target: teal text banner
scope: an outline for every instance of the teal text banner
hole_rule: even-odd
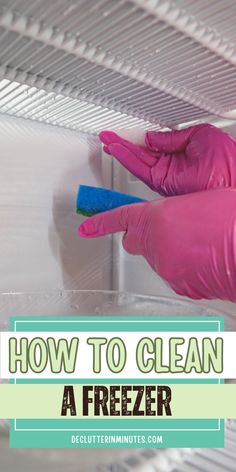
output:
[[[37,400],[39,417],[11,418],[10,446],[20,448],[93,448],[126,447],[224,447],[224,413],[216,408],[216,403],[209,401],[211,405],[211,414],[205,403],[201,409],[195,386],[199,389],[199,395],[218,398],[210,389],[215,388],[214,392],[218,392],[217,387],[225,387],[219,379],[194,380],[188,379],[176,381],[159,377],[146,379],[144,374],[143,379],[122,379],[122,375],[117,379],[102,378],[96,381],[83,378],[70,380],[61,378],[57,380],[11,380],[11,386],[27,387],[28,395],[30,395],[30,388],[38,388],[38,393],[32,393],[30,402]],[[114,332],[126,332],[131,337],[134,332],[142,332],[147,328],[157,335],[169,331],[179,333],[183,336],[185,332],[222,332],[224,327],[223,317],[169,317],[161,318],[157,316],[149,317],[129,317],[127,312],[127,317],[106,317],[50,318],[42,317],[38,318],[20,317],[11,319],[10,331],[15,332],[80,332],[92,330],[99,333]],[[110,405],[107,410],[103,400],[103,414],[95,415],[93,408],[93,395],[96,384],[102,387],[118,386],[113,397],[113,411],[119,410],[119,396],[118,387],[125,386],[138,387],[142,386],[146,393],[148,386],[152,386],[152,392],[149,391],[147,404],[144,396],[138,410],[145,412],[140,415],[110,415]],[[66,415],[61,417],[63,403],[62,399],[65,386],[73,387],[75,395],[76,415],[73,415],[73,408],[67,408],[72,397],[66,391],[64,404]],[[168,414],[168,391],[156,393],[163,396],[161,401],[155,405],[155,388],[162,385],[170,388],[172,397],[169,403],[172,415]],[[82,415],[82,406],[78,400],[83,386],[87,386],[88,415]],[[55,389],[54,402],[49,394],[45,395],[46,390]],[[99,395],[106,395],[106,390],[100,390]],[[131,403],[133,393],[129,391]],[[130,403],[126,410],[134,406]],[[149,412],[156,411],[155,415]],[[31,411],[33,415],[34,406]]]

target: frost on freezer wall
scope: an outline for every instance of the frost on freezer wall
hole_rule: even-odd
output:
[[[94,185],[104,185],[104,175],[101,157],[101,148],[97,138],[47,125],[29,122],[11,117],[0,116],[1,161],[0,184],[0,291],[40,291],[64,288],[69,289],[96,289],[109,288],[109,274],[111,257],[109,244],[106,240],[87,241],[77,238],[77,227],[81,219],[75,212],[76,193],[79,183]],[[109,181],[109,161],[107,175]]]

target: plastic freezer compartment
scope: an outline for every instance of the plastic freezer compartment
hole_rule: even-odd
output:
[[[135,315],[156,316],[214,316],[221,314],[211,308],[205,308],[197,304],[172,298],[138,295],[130,293],[121,293],[114,291],[57,291],[45,293],[9,293],[0,295],[0,331],[7,330],[10,316],[87,316],[96,315],[102,317],[106,315],[135,316]],[[120,472],[129,471],[150,471],[198,470],[187,464],[194,460],[196,455],[193,450],[179,449],[164,450],[146,449],[136,449],[82,450],[63,450],[35,450],[9,450],[8,445],[8,426],[7,421],[0,420],[0,471],[5,472],[12,472],[16,467],[19,472],[29,470],[51,472],[59,472],[114,471]],[[230,317],[226,316],[226,329],[231,326]],[[205,458],[207,451],[201,451]]]

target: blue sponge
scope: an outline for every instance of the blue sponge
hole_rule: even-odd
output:
[[[81,214],[85,216],[91,216],[97,213],[109,210],[128,204],[136,203],[145,201],[145,200],[132,196],[117,192],[107,189],[89,186],[84,185],[80,185],[78,192],[77,199],[77,213]]]

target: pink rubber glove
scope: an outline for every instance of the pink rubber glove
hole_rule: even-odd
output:
[[[90,238],[118,232],[125,232],[123,239],[123,245],[128,253],[144,256],[151,266],[172,288],[177,293],[195,299],[209,299],[216,298],[236,301],[236,190],[230,189],[221,189],[190,194],[166,199],[162,198],[154,201],[129,205],[98,214],[88,219],[80,226],[79,231],[80,236]]]
[[[202,124],[178,131],[162,132],[147,132],[145,138],[146,148],[132,143],[122,138],[112,131],[104,131],[100,133],[100,138],[104,145],[105,152],[114,156],[124,167],[154,190],[164,196],[179,195],[204,190],[236,186],[236,140],[221,130],[209,124]]]

